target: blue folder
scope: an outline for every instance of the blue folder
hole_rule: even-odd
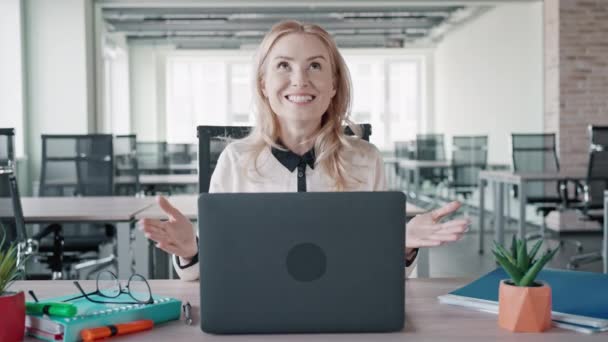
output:
[[[536,279],[546,282],[552,288],[552,319],[568,323],[579,324],[599,328],[608,328],[608,274],[551,269],[543,269]],[[465,286],[440,297],[441,302],[475,308],[485,311],[492,311],[497,310],[499,282],[504,279],[509,279],[508,275],[502,268],[498,268]]]

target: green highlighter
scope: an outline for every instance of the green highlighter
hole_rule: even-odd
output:
[[[77,308],[74,304],[66,303],[46,302],[44,303],[26,302],[26,313],[36,315],[42,314],[46,314],[51,316],[70,317],[74,317],[77,313]]]

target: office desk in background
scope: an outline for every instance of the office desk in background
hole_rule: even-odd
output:
[[[118,272],[121,277],[130,276],[131,272],[131,236],[130,231],[136,214],[153,204],[152,198],[142,198],[122,196],[105,196],[103,197],[22,197],[21,200],[25,223],[31,224],[72,223],[108,223],[116,225]]]
[[[484,253],[484,247],[485,205],[485,185],[492,185],[493,202],[495,234],[495,240],[501,244],[504,244],[504,199],[505,189],[507,185],[517,185],[519,198],[519,225],[518,234],[520,238],[526,235],[526,201],[527,196],[526,189],[527,184],[531,182],[548,181],[573,180],[582,180],[587,176],[583,173],[518,173],[507,171],[479,171],[479,252]]]
[[[197,173],[198,164],[196,161],[195,163],[185,164],[175,164],[153,165],[138,165],[138,171],[145,174],[164,174],[187,173]],[[116,168],[120,171],[131,172],[133,168],[121,167]]]
[[[300,334],[278,335],[214,335],[203,333],[200,329],[199,309],[200,305],[199,282],[185,282],[178,280],[149,280],[153,295],[168,296],[180,299],[184,302],[189,301],[193,307],[193,325],[187,326],[182,319],[157,326],[150,331],[119,337],[120,341],[203,341],[214,342],[239,341],[243,342],[256,341],[389,341],[401,342],[408,341],[515,341],[519,342],[552,341],[607,341],[608,333],[587,336],[567,330],[554,328],[542,334],[512,333],[498,328],[496,315],[474,311],[438,303],[437,296],[445,294],[468,283],[470,279],[437,278],[433,279],[410,279],[406,281],[406,327],[402,332],[376,334],[372,333],[356,334]],[[38,297],[46,298],[73,293],[77,291],[71,281],[16,281],[10,289],[14,291],[34,290]],[[94,281],[79,281],[85,289],[95,287]],[[26,341],[38,341],[27,336]]]

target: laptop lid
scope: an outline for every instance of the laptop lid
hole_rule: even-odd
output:
[[[213,333],[376,332],[402,330],[404,323],[404,295],[405,197],[402,192],[350,192],[312,193],[244,193],[200,194],[199,201],[201,327],[203,331]]]

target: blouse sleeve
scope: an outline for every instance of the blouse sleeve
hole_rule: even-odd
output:
[[[230,170],[233,164],[233,159],[231,156],[229,145],[220,155],[210,181],[209,193],[216,193],[231,192],[232,186],[230,174],[232,174]],[[198,280],[200,276],[199,261],[199,255],[197,254],[193,259],[187,259],[173,255],[173,262],[174,268],[181,280],[188,281]],[[195,232],[198,234],[198,228]],[[197,244],[198,242],[198,236],[197,237]]]
[[[388,191],[385,178],[385,173],[384,162],[381,154],[376,148],[375,169],[373,191]],[[406,260],[406,268],[405,272],[407,278],[412,273],[414,269],[417,265],[417,257],[419,251],[415,250],[410,257],[411,259]],[[408,257],[406,254],[406,258]]]

